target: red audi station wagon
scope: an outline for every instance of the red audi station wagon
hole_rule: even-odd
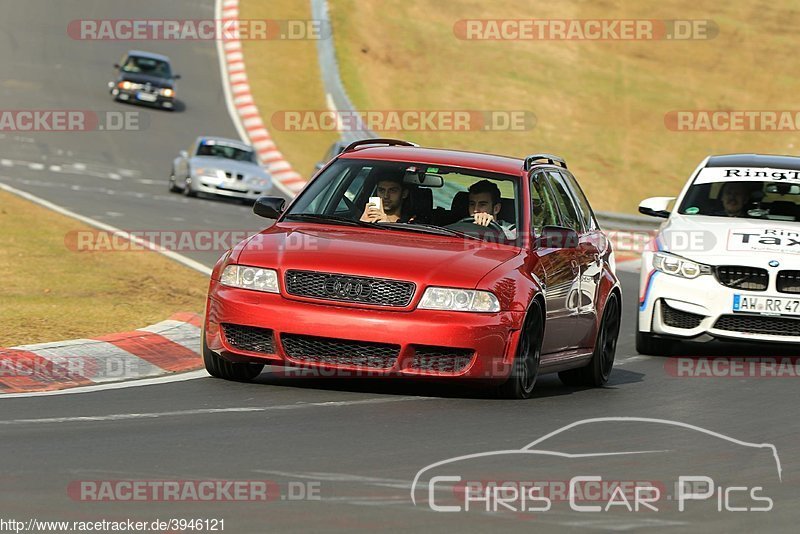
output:
[[[204,322],[203,358],[211,376],[242,381],[258,377],[265,365],[311,368],[329,376],[383,376],[463,380],[497,388],[502,397],[530,398],[538,374],[557,372],[567,385],[601,386],[607,382],[613,366],[621,314],[621,291],[611,246],[600,229],[589,204],[563,159],[546,153],[520,158],[419,147],[401,140],[371,139],[352,143],[321,170],[287,208],[282,198],[261,197],[253,207],[256,214],[277,220],[275,224],[234,247],[220,258],[212,272]]]

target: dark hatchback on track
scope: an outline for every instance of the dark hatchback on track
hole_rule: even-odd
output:
[[[155,106],[174,111],[176,90],[175,82],[181,76],[173,73],[169,58],[163,55],[134,50],[127,53],[120,63],[114,65],[117,72],[115,81],[109,83],[110,92],[115,100],[140,104]]]

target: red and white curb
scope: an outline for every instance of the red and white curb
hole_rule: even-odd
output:
[[[296,195],[308,182],[304,177],[295,171],[277,147],[265,126],[253,99],[246,72],[241,41],[233,36],[226,36],[218,45],[226,97],[230,113],[241,136],[246,138],[254,147],[262,164],[266,166],[273,177],[277,186],[290,196]],[[226,22],[239,20],[239,0],[216,0],[217,17]]]
[[[9,348],[0,348],[0,395],[27,392],[41,392],[116,382],[150,378],[173,373],[181,373],[203,368],[200,349],[201,316],[191,313],[177,313],[169,319],[150,326],[132,331],[105,335],[94,338],[26,345]]]

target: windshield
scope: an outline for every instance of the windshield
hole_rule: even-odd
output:
[[[393,162],[366,160],[340,159],[329,167],[311,183],[287,212],[287,218],[300,214],[310,214],[343,217],[356,221],[365,221],[389,227],[393,230],[418,232],[436,235],[477,238],[487,241],[516,244],[519,209],[518,181],[516,177],[455,167],[446,167],[415,162]]]
[[[703,169],[685,195],[678,212],[684,215],[693,215],[774,220],[792,222],[800,222],[800,179],[796,178],[799,171],[771,169],[709,168]]]
[[[148,75],[163,78],[172,78],[170,64],[161,60],[136,56],[129,56],[124,64],[121,68],[122,71],[128,73],[134,73]]]
[[[255,153],[251,150],[232,146],[211,141],[202,141],[198,146],[196,154],[198,156],[216,157],[247,162],[256,163]]]

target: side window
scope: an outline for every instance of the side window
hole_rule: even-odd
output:
[[[356,199],[363,188],[364,183],[372,168],[370,167],[363,167],[352,180],[343,194],[343,198],[339,200],[336,210],[336,214],[349,213],[351,210],[351,206]],[[351,202],[348,203],[345,198]]]
[[[561,171],[567,186],[575,200],[578,210],[583,222],[584,226],[587,230],[594,230],[598,228],[590,205],[585,195],[574,177],[571,173],[565,171]]]
[[[532,179],[531,188],[531,218],[534,235],[541,235],[542,227],[550,225],[558,225],[558,213],[555,200],[551,191],[545,182],[545,178],[543,173],[536,173]]]
[[[581,219],[577,212],[571,196],[567,190],[562,177],[557,171],[548,171],[547,173],[550,179],[561,214],[563,226],[576,230],[579,234],[583,232]]]

